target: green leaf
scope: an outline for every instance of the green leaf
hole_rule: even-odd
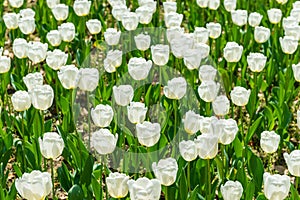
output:
[[[80,178],[80,182],[81,184],[85,184],[86,186],[90,185],[92,176],[93,167],[94,163],[94,159],[92,155],[89,155],[89,156],[86,161],[85,164],[83,171]]]
[[[246,144],[248,144],[248,143],[251,139],[257,129],[261,123],[262,117],[261,115],[259,118],[255,120],[255,121],[251,126],[246,137]]]
[[[64,164],[66,163],[62,163],[62,166],[58,168],[57,173],[58,171],[58,178],[61,186],[65,191],[69,191],[70,187],[71,189],[72,183],[71,178],[69,172],[69,171],[66,165]]]
[[[248,150],[248,164],[249,170],[253,177],[253,179],[255,183],[255,191],[256,193],[260,191],[262,186],[263,178],[264,168],[262,160],[258,157],[249,149]],[[250,154],[250,158],[249,156]]]
[[[80,186],[78,185],[73,185],[71,189],[68,192],[68,199],[71,200],[82,200],[84,199],[84,195],[82,190]]]
[[[181,200],[186,200],[187,198],[188,193],[188,189],[187,184],[188,186],[186,175],[184,169],[182,169],[182,172],[180,177],[179,186],[179,191]]]
[[[253,199],[255,190],[255,184],[253,180],[251,180],[250,184],[249,182],[246,189],[244,193],[246,198],[244,199]]]
[[[190,194],[188,198],[188,200],[195,200],[196,199],[199,186],[198,184]]]

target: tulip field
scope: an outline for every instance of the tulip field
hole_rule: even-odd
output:
[[[300,200],[300,51],[298,47],[300,38],[300,1],[290,0],[102,0],[0,0],[0,200],[41,200],[50,199],[91,200],[160,200],[253,200]]]

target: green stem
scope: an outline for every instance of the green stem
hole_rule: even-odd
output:
[[[188,187],[188,191],[191,192],[191,188],[190,177],[190,162],[188,162],[187,169],[187,179]]]
[[[59,88],[58,83],[59,85],[58,81],[59,82],[58,76],[56,72],[54,72],[55,74],[55,96],[56,104],[55,102],[57,116],[58,118],[59,123],[60,121],[60,117],[58,103],[59,102],[58,95],[58,86]]]
[[[272,167],[273,169],[272,164],[272,158],[271,154],[268,154],[268,158],[269,162],[268,167],[271,174],[272,172]]]
[[[168,188],[169,187],[165,186],[165,200],[166,200],[170,199],[168,197]]]
[[[53,200],[55,196],[54,178],[54,163],[53,159],[50,159],[51,166],[51,170],[52,184],[52,190]]]
[[[211,160],[207,159],[207,196],[208,198],[206,199],[211,199],[211,181],[210,166],[210,161]]]
[[[298,191],[299,177],[295,177],[295,189]]]
[[[90,143],[91,141],[91,117],[90,102],[89,95],[89,91],[86,91],[87,102],[88,118],[88,151],[92,150],[91,149]]]
[[[109,198],[109,195],[107,187],[106,178],[108,174],[107,171],[107,161],[105,156],[103,156],[103,158],[104,166],[103,164],[104,170],[104,174],[105,186],[106,200],[110,199]]]
[[[206,113],[207,117],[211,116],[211,103],[210,102],[206,102],[205,106],[206,104],[206,108],[204,109],[206,109]]]
[[[101,160],[102,156],[100,159],[101,168],[100,166],[100,184],[99,182],[100,186],[100,199],[104,200],[103,199],[103,192],[102,183],[103,179],[102,181],[103,167],[103,162],[101,162]]]

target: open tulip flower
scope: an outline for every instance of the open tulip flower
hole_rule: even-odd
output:
[[[112,107],[108,105],[99,104],[94,108],[92,108],[91,112],[91,116],[93,121],[95,125],[103,128],[104,127],[108,127],[110,124],[113,118],[114,114]]]
[[[169,80],[167,86],[164,87],[164,94],[167,98],[172,99],[179,99],[183,98],[186,92],[187,88],[187,84],[186,80],[182,77],[178,77],[180,78],[174,78],[171,80]]]
[[[42,140],[40,137],[39,139],[39,143],[41,152],[44,157],[48,159],[55,159],[62,154],[62,152],[64,148],[64,142],[62,138],[58,133],[54,132],[48,132],[44,134]]]
[[[178,169],[178,165],[175,159],[173,158],[165,158],[167,159],[162,159],[157,163],[154,162],[152,165],[152,168],[157,179],[160,180],[161,184],[166,186],[170,186],[171,185],[175,182]]]
[[[241,183],[238,181],[233,181],[229,180],[223,185],[221,185],[221,192],[224,199],[225,200],[240,200],[242,196],[243,192],[243,188]]]
[[[127,182],[130,194],[130,199],[133,200],[140,200],[145,199],[158,200],[160,199],[161,189],[161,184],[159,180],[157,179],[153,179],[149,180],[149,179],[145,177],[135,180],[130,180]]]
[[[288,196],[290,188],[290,177],[289,177],[286,175],[281,175],[277,174],[271,175],[270,173],[266,172],[263,175],[264,189],[264,193],[267,199],[272,200],[282,200],[286,198]]]
[[[280,141],[280,136],[273,131],[263,131],[261,134],[260,144],[262,149],[267,153],[272,153],[276,152]]]
[[[285,153],[283,154],[285,161],[288,167],[289,172],[294,176],[300,177],[300,150],[295,150],[290,153],[291,154]]]
[[[114,198],[123,198],[127,196],[128,192],[128,187],[127,183],[129,180],[129,176],[126,176],[128,175],[117,172],[113,172],[115,173],[110,173],[108,177],[106,179],[108,189],[108,193]]]

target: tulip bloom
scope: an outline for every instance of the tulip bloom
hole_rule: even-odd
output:
[[[184,124],[184,128],[186,132],[190,135],[192,135],[199,131],[200,129],[200,122],[203,117],[198,114],[197,115],[194,111],[188,110],[190,111],[186,112],[185,117],[183,120]]]
[[[20,10],[19,15],[20,13],[21,18],[28,18],[26,17],[30,18],[34,18],[35,16],[35,11],[34,10],[30,8],[28,8]]]
[[[294,150],[289,154],[285,152],[283,155],[286,163],[288,167],[289,172],[294,176],[300,177],[300,150]]]
[[[209,37],[213,39],[217,39],[221,34],[222,29],[221,24],[217,23],[211,22],[206,24],[206,27],[209,31]]]
[[[137,14],[132,12],[127,12],[129,13],[125,13],[122,18],[122,24],[124,28],[128,31],[131,31],[136,29],[138,25],[139,21],[139,18]]]
[[[41,152],[44,157],[48,159],[55,159],[59,157],[62,153],[64,148],[64,142],[62,138],[58,133],[54,132],[48,132],[43,135],[43,139],[39,138],[39,144]]]
[[[114,86],[113,89],[113,95],[114,99],[118,105],[122,106],[126,106],[132,101],[134,94],[134,93],[133,89],[131,85],[121,85],[119,86]]]
[[[39,63],[45,60],[47,55],[48,45],[49,44],[38,42],[32,42],[32,41],[28,43],[28,50],[27,55],[30,60],[34,63]]]
[[[168,81],[167,85],[165,87],[164,85],[163,91],[165,96],[170,99],[179,99],[183,98],[186,93],[187,88],[187,84],[186,80],[182,77],[177,77],[179,78],[174,78]]]
[[[189,162],[195,160],[197,158],[198,154],[195,142],[190,140],[186,141],[181,141],[179,144],[179,149],[180,153],[184,160]]]
[[[54,70],[58,70],[63,66],[66,64],[68,58],[68,54],[58,49],[53,50],[55,51],[48,51],[47,53],[46,62],[48,66]]]
[[[59,4],[60,2],[60,0],[47,0],[46,2],[48,7],[51,9],[55,6]]]
[[[198,154],[201,159],[211,159],[215,157],[217,155],[218,151],[218,137],[214,135],[208,134],[203,134],[199,136],[194,140],[197,148]]]
[[[14,8],[19,8],[23,5],[24,1],[25,0],[8,0],[8,1],[11,7],[12,6]]]
[[[166,30],[167,39],[169,43],[175,39],[177,39],[181,37],[184,33],[184,28],[178,27],[171,27]]]
[[[105,59],[104,60],[104,68],[106,72],[111,73],[115,72],[117,68],[121,66],[122,62],[122,51],[118,50],[109,50],[107,54]]]
[[[23,17],[19,19],[18,24],[20,30],[23,34],[27,35],[33,33],[35,30],[36,25],[35,24],[35,19],[31,17]]]
[[[166,1],[168,2],[163,2],[164,13],[169,13],[178,11],[177,10],[177,3],[175,2],[170,2]]]
[[[57,21],[63,21],[67,19],[69,14],[69,9],[68,5],[64,4],[58,4],[56,5],[51,9],[54,16]]]
[[[233,181],[229,180],[223,185],[221,185],[221,192],[224,200],[240,200],[242,196],[243,192],[243,188],[241,183],[238,181]]]
[[[151,39],[150,35],[140,34],[134,37],[134,38],[137,49],[141,51],[147,51],[145,50],[149,49],[151,41]]]
[[[179,27],[181,24],[183,19],[183,15],[181,14],[179,14],[175,12],[170,12],[172,13],[165,13],[164,17],[165,21],[165,24],[167,28],[175,27]]]
[[[225,95],[220,95],[219,97],[218,95],[212,103],[213,110],[215,115],[219,116],[223,116],[228,114],[229,113],[230,103],[228,99]]]
[[[288,2],[288,0],[276,0],[277,2],[278,3],[283,5],[284,4]]]
[[[60,45],[62,40],[60,34],[58,30],[52,30],[48,32],[46,36],[47,39],[50,44],[55,47]]]
[[[99,73],[98,69],[94,68],[82,68],[79,70],[79,74],[78,76],[79,78],[78,83],[78,87],[82,90],[86,91],[90,91],[90,92],[96,89],[98,85],[99,79]]]
[[[282,16],[282,12],[281,10],[276,8],[271,8],[273,9],[269,9],[267,12],[268,17],[270,22],[273,24],[278,24],[281,20]]]
[[[199,72],[199,78],[202,82],[205,81],[214,81],[217,74],[217,70],[211,65],[202,65],[201,67],[200,65]]]
[[[64,42],[71,42],[75,37],[75,27],[73,23],[69,22],[65,23],[64,23],[59,26],[58,25],[58,30],[60,34],[61,38]]]
[[[110,105],[106,105],[100,104],[93,108],[91,110],[91,116],[93,121],[95,125],[102,128],[107,127],[109,126],[113,118],[114,114],[112,107]]]
[[[208,7],[209,9],[213,10],[217,10],[219,8],[220,4],[220,0],[209,0]]]
[[[202,58],[204,58],[204,54],[202,57],[201,53],[202,53],[200,49],[190,49],[190,50],[184,53],[184,63],[186,67],[190,70],[198,69],[200,65]]]
[[[181,37],[175,40],[172,40],[170,44],[171,48],[171,51],[176,58],[183,58],[187,49],[191,49],[193,46],[193,37],[190,36],[192,35],[186,34],[182,34]]]
[[[6,27],[8,29],[17,29],[18,27],[18,23],[19,15],[15,13],[7,13],[3,15],[3,19]]]
[[[203,117],[200,121],[200,132],[203,134],[213,134],[213,125],[218,119],[214,116],[210,117]]]
[[[86,25],[88,29],[91,34],[98,34],[101,30],[102,26],[100,20],[96,19],[91,19],[87,21],[86,24]]]
[[[32,102],[33,107],[39,110],[46,110],[51,107],[54,97],[54,93],[52,87],[49,85],[37,85],[31,90],[29,92]]]
[[[296,38],[289,36],[285,36],[282,38],[281,36],[279,39],[282,50],[285,54],[292,54],[297,50],[298,46],[298,40]]]
[[[194,34],[193,33],[194,39],[194,41],[197,43],[207,43],[207,42],[209,38],[209,30],[207,28],[201,27],[195,27]]]
[[[267,41],[269,39],[270,35],[270,29],[260,26],[256,26],[258,27],[255,27],[254,34],[254,38],[257,43],[263,43]]]
[[[232,119],[221,119],[213,122],[213,127],[214,135],[215,133],[218,137],[218,139],[219,143],[226,145],[230,144],[235,138],[238,131],[238,126],[236,121]]]
[[[246,90],[245,88],[239,86],[235,86],[237,87],[234,87],[230,94],[232,102],[236,105],[239,106],[245,106],[248,102],[251,92],[251,90],[250,89]]]
[[[224,59],[225,57],[226,61],[231,63],[232,62],[236,62],[234,63],[238,62],[241,58],[243,51],[243,46],[241,45],[239,45],[235,42],[227,42],[227,43],[224,49]]]
[[[120,42],[119,41],[121,35],[121,32],[116,30],[117,29],[112,28],[108,28],[104,33],[104,37],[105,41],[108,45],[116,45]]]
[[[18,58],[20,59],[25,58],[27,57],[28,49],[28,44],[26,40],[22,38],[16,38],[13,42],[12,48],[13,50],[14,55]]]
[[[24,173],[21,177],[16,179],[15,184],[15,186],[18,192],[22,197],[23,198],[33,200],[41,200],[45,199],[47,195],[49,195],[52,189],[52,182],[50,173],[46,172],[41,172],[37,170],[35,170],[30,173]]]
[[[153,61],[156,65],[163,66],[167,64],[169,60],[169,56],[170,50],[168,45],[167,45],[157,44],[159,45],[151,46],[151,50],[152,58]]]
[[[61,67],[59,72],[58,73],[58,77],[62,85],[65,89],[73,89],[77,87],[77,82],[79,75],[79,71],[77,67],[74,66],[76,65],[66,65]]]
[[[267,199],[274,200],[282,200],[286,198],[288,196],[290,188],[290,177],[289,177],[286,175],[281,175],[277,174],[271,175],[270,173],[266,172],[263,174],[264,190],[264,195],[265,195]]]
[[[248,15],[247,10],[234,10],[232,11],[231,12],[231,16],[233,23],[237,25],[238,26],[242,26],[247,24],[247,19]]]
[[[107,188],[108,192],[113,198],[117,198],[117,199],[126,197],[128,193],[128,187],[127,183],[129,179],[129,176],[126,176],[128,175],[117,172],[113,172],[115,173],[110,173],[108,177],[106,179]]]
[[[85,16],[89,14],[90,9],[91,5],[91,1],[85,0],[75,0],[73,5],[73,9],[76,14],[76,15],[81,16]]]
[[[197,0],[196,2],[199,7],[204,8],[208,7],[209,0]]]
[[[175,159],[173,158],[167,158],[165,159],[160,159],[158,163],[154,162],[152,165],[152,168],[154,173],[156,177],[161,183],[161,184],[165,186],[169,186],[173,184],[176,180],[176,177],[178,169],[178,165]]]
[[[139,143],[147,147],[149,147],[153,146],[159,141],[161,128],[159,123],[153,123],[146,121],[145,121],[141,124],[137,124],[136,126],[136,130]]]
[[[273,131],[263,131],[261,134],[260,144],[262,149],[267,153],[273,153],[277,151],[280,140],[280,136]]]
[[[148,178],[144,177],[143,178],[139,178],[135,181],[136,180],[129,180],[127,183],[129,189],[130,195],[130,199],[133,200],[149,199],[154,200],[158,200],[160,199],[161,191],[161,185],[159,180],[157,179],[153,179],[149,180]]]
[[[150,60],[147,61],[143,58],[138,58],[134,57],[129,60],[128,67],[128,71],[131,77],[135,80],[142,80],[146,79],[151,69],[152,65],[152,61]]]
[[[226,11],[230,12],[236,9],[236,6],[237,0],[224,0],[224,3],[223,3],[226,10]]]
[[[128,106],[127,107],[128,118],[130,122],[134,124],[138,124],[143,123],[146,117],[147,110],[148,110],[144,103],[138,102],[130,102],[130,105]]]
[[[296,26],[298,25],[298,21],[295,17],[289,16],[285,18],[283,18],[282,22],[282,26],[284,30],[289,27]]]
[[[1,74],[5,73],[9,71],[11,66],[11,61],[10,57],[6,56],[0,56],[0,74]]]
[[[91,142],[91,146],[95,148],[95,149],[100,155],[104,155],[111,154],[115,149],[118,138],[118,134],[114,135],[107,129],[101,129],[97,131],[93,133],[92,132]]]
[[[31,73],[27,74],[24,78],[23,76],[23,80],[29,92],[30,91],[36,86],[40,86],[43,85],[43,77],[41,73],[39,72],[34,72],[36,73]]]
[[[11,99],[13,106],[14,110],[15,110],[19,112],[24,111],[30,108],[31,104],[31,101],[30,96],[27,91],[17,91],[12,95]]]
[[[300,26],[298,25],[294,25],[296,26],[290,26],[285,28],[284,33],[285,36],[289,36],[293,37],[298,40],[300,40]]]
[[[150,23],[152,19],[153,13],[147,6],[140,6],[142,7],[138,7],[135,11],[135,12],[137,15],[139,19],[139,23],[144,24],[148,24]]]
[[[252,72],[261,72],[264,68],[266,64],[267,58],[267,57],[260,53],[250,53],[247,57],[247,62],[249,67]]]
[[[264,16],[259,13],[255,12],[252,13],[250,13],[248,20],[250,26],[255,27],[259,26],[259,24],[260,24],[263,17]]]
[[[220,84],[215,82],[216,81],[203,81],[199,87],[198,88],[198,93],[201,99],[205,101],[206,102],[210,102],[214,101],[214,100],[217,96],[220,88]]]
[[[129,12],[129,10],[126,6],[126,5],[119,4],[115,6],[113,6],[112,10],[112,14],[114,18],[118,21],[122,21],[122,18],[125,13]]]

